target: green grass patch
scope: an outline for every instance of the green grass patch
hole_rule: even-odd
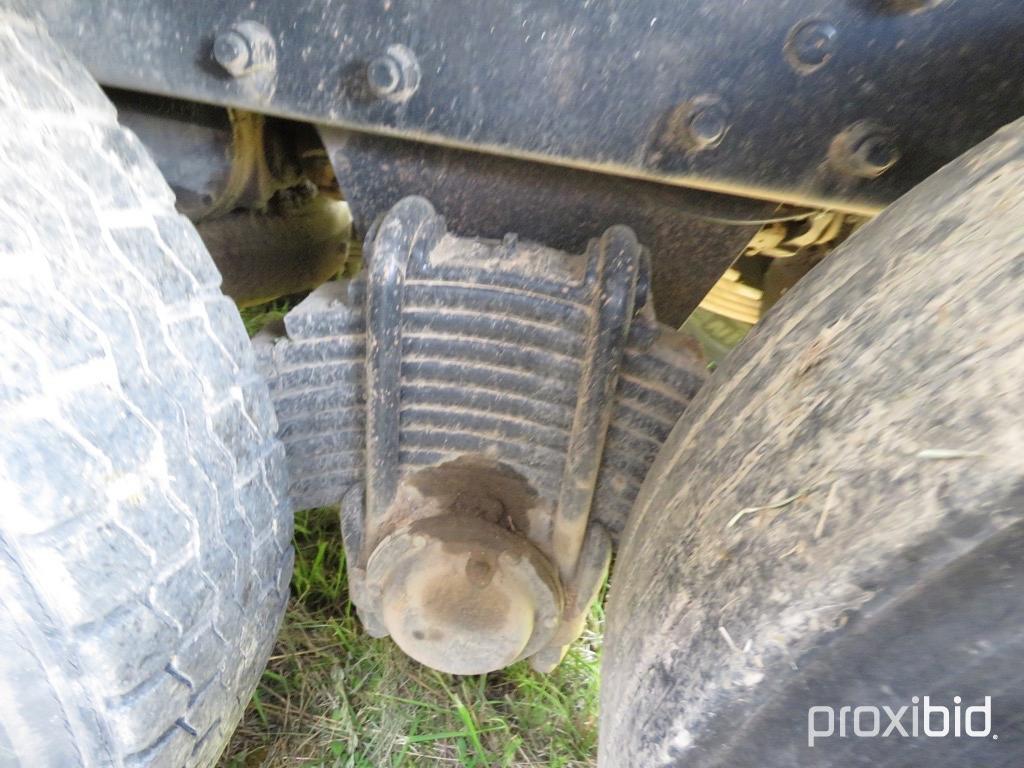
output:
[[[259,332],[264,326],[273,321],[282,319],[291,307],[289,301],[279,300],[241,309],[240,313],[247,332],[250,337]]]

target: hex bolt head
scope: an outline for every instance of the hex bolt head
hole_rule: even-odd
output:
[[[258,22],[243,21],[216,35],[214,40],[212,52],[213,58],[227,73],[236,78],[244,76],[258,70],[272,69],[276,59],[274,42],[268,30]]]
[[[838,31],[831,23],[821,20],[809,20],[797,24],[789,33],[784,48],[785,57],[793,69],[801,74],[808,74],[821,68],[831,59],[837,49]]]
[[[365,74],[367,86],[371,94],[377,98],[398,103],[406,100],[419,88],[420,72],[418,62],[412,51],[404,45],[394,44],[387,47],[385,51],[371,58],[367,64]]]
[[[695,148],[704,148],[717,145],[723,138],[728,128],[727,116],[724,110],[719,104],[707,104],[696,107],[690,116],[687,127],[690,138]]]

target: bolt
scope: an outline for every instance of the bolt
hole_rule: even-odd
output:
[[[385,51],[371,58],[367,65],[365,75],[369,90],[375,97],[395,102],[402,102],[409,98],[418,88],[420,75],[418,63],[412,51],[403,45],[394,44],[387,47]]]
[[[862,121],[851,126],[835,138],[829,151],[830,159],[836,168],[846,173],[863,178],[877,178],[894,166],[901,156],[893,141],[889,131],[869,121]]]
[[[240,33],[233,29],[227,32],[219,34],[214,41],[213,54],[216,61],[228,72],[236,77],[245,73],[250,61],[250,49],[247,41]]]
[[[720,142],[728,129],[728,125],[725,112],[720,105],[710,103],[702,106],[697,106],[691,114],[687,126],[689,135],[695,147],[704,148],[716,145]]]
[[[820,68],[832,57],[836,50],[838,33],[836,27],[826,21],[812,20],[797,24],[791,31],[787,39],[784,49],[787,60],[796,71],[802,74],[807,74]]]
[[[213,58],[224,70],[234,77],[241,77],[259,69],[274,67],[274,43],[267,29],[257,22],[243,21],[216,35],[213,45]]]
[[[853,149],[853,157],[873,176],[881,175],[895,164],[899,157],[899,153],[886,137],[880,136],[869,136]]]
[[[401,64],[393,57],[387,54],[382,54],[373,58],[368,64],[366,73],[368,84],[372,93],[377,96],[382,98],[399,90],[402,82]]]

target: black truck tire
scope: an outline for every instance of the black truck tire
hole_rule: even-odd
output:
[[[0,490],[0,764],[38,768],[82,766],[206,766],[215,762],[259,679],[286,603],[293,554],[283,448],[275,438],[276,420],[236,308],[219,292],[220,277],[192,226],[175,213],[173,195],[135,137],[118,126],[115,111],[97,85],[34,24],[0,10],[0,407]]]
[[[723,364],[687,410],[657,457],[638,496],[612,579],[603,671],[600,764],[605,768],[644,766],[795,768],[802,766],[1018,766],[1024,761],[1024,386],[1024,122],[1019,120],[945,168],[882,213],[800,282]],[[925,696],[950,717],[947,737],[913,735],[913,712],[923,717]],[[975,706],[972,735],[953,735],[957,707]],[[935,714],[930,729],[941,734],[943,716]],[[889,707],[908,735],[896,729],[884,707]],[[985,732],[985,696],[991,718]]]

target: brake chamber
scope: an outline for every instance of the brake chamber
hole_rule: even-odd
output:
[[[500,241],[455,237],[424,198],[406,198],[395,205],[366,238],[364,270],[353,279],[327,282],[254,340],[257,358],[270,386],[291,471],[291,495],[295,509],[339,504],[351,599],[366,630],[375,637],[390,636],[409,656],[435,669],[456,674],[486,673],[527,658],[536,671],[553,670],[578,634],[606,576],[612,549],[655,454],[704,379],[704,363],[688,337],[655,321],[651,300],[649,259],[630,228],[612,226],[581,255],[571,255],[509,236]]]

